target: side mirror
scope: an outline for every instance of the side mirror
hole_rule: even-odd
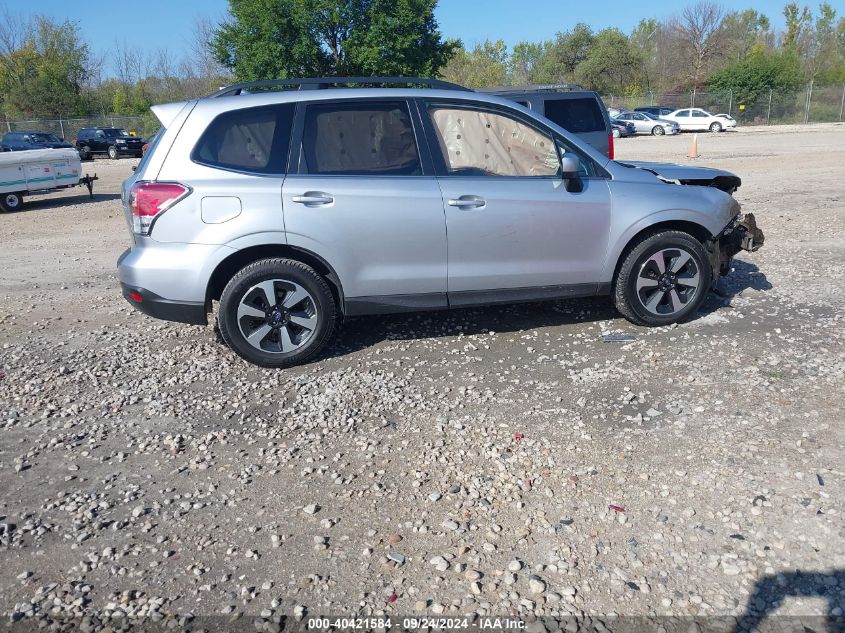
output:
[[[583,189],[581,180],[579,176],[580,165],[580,161],[577,156],[569,155],[564,155],[561,159],[561,168],[562,178],[564,181],[565,187],[568,192],[579,192]]]
[[[580,168],[580,162],[577,156],[569,155],[564,155],[561,160],[562,179],[570,179],[577,178]]]

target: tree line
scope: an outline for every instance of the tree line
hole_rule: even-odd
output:
[[[678,93],[692,90],[733,91],[739,100],[754,100],[762,91],[798,89],[812,82],[817,85],[845,85],[845,17],[839,16],[829,3],[823,2],[815,11],[791,1],[783,9],[786,29],[780,32],[773,28],[769,17],[755,10],[726,11],[721,4],[706,0],[684,7],[679,14],[668,19],[643,18],[629,34],[614,27],[596,31],[584,23],[557,33],[551,40],[539,42],[519,42],[510,51],[503,41],[486,41],[469,48],[459,47],[442,72],[443,77],[471,87],[506,85],[575,83],[604,94],[628,96],[652,93]]]
[[[790,1],[783,9],[785,29],[774,29],[769,17],[753,9],[729,11],[713,0],[700,0],[667,19],[643,18],[628,34],[616,28],[594,29],[583,22],[558,31],[549,41],[522,41],[510,48],[501,39],[469,45],[442,37],[434,13],[438,0],[229,0],[229,15],[220,23],[199,19],[194,25],[190,50],[180,59],[166,49],[143,51],[132,42],[114,42],[106,52],[94,53],[76,23],[37,16],[26,19],[0,8],[0,106],[8,118],[44,118],[99,114],[138,115],[147,113],[151,104],[201,96],[231,81],[323,75],[369,76],[378,75],[441,77],[469,87],[565,83],[575,83],[600,92],[619,96],[699,90],[732,91],[738,100],[751,100],[768,89],[790,90],[809,85],[845,85],[845,19],[826,1],[813,8]]]

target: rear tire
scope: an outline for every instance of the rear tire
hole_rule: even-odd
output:
[[[109,146],[108,151],[108,155],[110,159],[114,159],[118,158],[118,154],[117,150],[115,146]]]
[[[714,122],[709,126],[709,130],[714,133],[718,133],[722,131],[723,127],[722,126],[719,122]]]
[[[660,136],[665,134],[665,131],[663,127],[659,126],[654,126],[652,130],[652,135],[656,136]]]
[[[639,325],[654,327],[683,321],[693,316],[706,297],[711,284],[712,272],[707,254],[701,242],[686,232],[669,230],[655,233],[643,237],[627,254],[619,267],[614,284],[613,298],[616,308],[627,320]]]
[[[0,209],[4,212],[15,212],[21,210],[24,204],[23,194],[19,192],[11,192],[9,193],[0,194]]]
[[[240,356],[251,363],[267,368],[284,368],[304,363],[324,348],[333,333],[337,317],[337,309],[331,292],[325,280],[313,269],[297,260],[275,258],[260,260],[244,267],[229,281],[222,293],[218,315],[220,333],[227,345]]]

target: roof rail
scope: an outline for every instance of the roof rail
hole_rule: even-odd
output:
[[[562,83],[558,84],[547,84],[519,86],[503,86],[499,87],[485,88],[482,92],[494,93],[498,94],[507,93],[538,92],[536,91],[551,92],[576,91],[585,91],[586,89],[579,85],[568,83]]]
[[[380,84],[403,85],[420,85],[447,90],[470,90],[460,85],[438,79],[417,77],[377,77],[327,77],[269,80],[255,81],[238,83],[222,88],[208,97],[214,97],[231,96],[248,93],[250,88],[276,88],[295,87],[299,90],[324,89],[346,84],[360,84],[371,85]]]

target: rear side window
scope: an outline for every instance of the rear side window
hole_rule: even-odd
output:
[[[582,133],[606,131],[606,125],[598,102],[592,98],[578,98],[574,99],[554,99],[546,100],[544,106],[546,117],[570,132],[578,134]]]
[[[274,104],[276,105],[235,110],[218,115],[204,132],[192,153],[192,158],[195,162],[225,169],[262,174],[281,174],[285,172],[295,105],[291,104]]]
[[[367,102],[315,104],[307,106],[304,121],[300,173],[331,175],[421,175],[422,171],[416,140],[407,104],[403,101],[389,102]]]

